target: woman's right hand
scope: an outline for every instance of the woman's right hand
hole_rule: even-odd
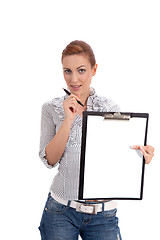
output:
[[[77,100],[81,101],[80,100],[80,98],[73,94],[70,95],[70,97],[69,95],[65,101],[64,99],[63,106],[65,114],[65,118],[72,123],[73,122],[75,117],[77,114],[77,110],[78,104]]]

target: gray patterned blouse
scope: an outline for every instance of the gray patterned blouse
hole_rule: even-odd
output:
[[[68,97],[66,95],[60,98],[55,98],[43,104],[42,109],[41,124],[41,128],[40,147],[39,156],[47,168],[53,168],[59,163],[58,172],[54,178],[50,189],[54,194],[63,199],[68,200],[78,200],[79,175],[80,160],[81,146],[82,124],[82,117],[77,114],[71,127],[70,135],[68,140],[63,154],[59,161],[53,166],[49,165],[47,161],[46,156],[45,149],[47,145],[53,138],[60,127],[65,117],[63,106],[63,101]],[[112,112],[116,112],[120,111],[118,106],[111,100],[104,97],[97,96],[95,91],[92,87],[87,102],[87,111],[99,111],[106,112],[104,111]]]

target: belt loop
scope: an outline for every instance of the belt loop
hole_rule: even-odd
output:
[[[68,200],[67,207],[70,207],[71,201],[72,200]]]
[[[102,212],[104,212],[104,202],[102,202]]]

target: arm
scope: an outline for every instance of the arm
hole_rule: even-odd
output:
[[[65,147],[69,137],[71,126],[75,117],[77,113],[76,109],[77,107],[77,100],[81,100],[78,97],[72,94],[63,102],[63,106],[65,114],[65,118],[61,126],[58,131],[55,135],[50,141],[47,145],[45,149],[46,157],[47,161],[49,165],[54,166],[60,159],[63,153],[64,153]]]
[[[71,126],[71,122],[67,121],[67,119],[65,119],[62,124],[62,125],[55,136],[49,143],[46,148],[46,158],[49,164],[53,166],[54,165],[58,162],[62,155],[65,149],[66,144],[68,140],[69,135]]]
[[[52,112],[52,108],[51,110],[50,105],[47,101],[47,103],[44,103],[42,107],[41,118],[41,128],[40,143],[39,156],[41,160],[42,160],[46,167],[51,168],[52,168],[52,166],[48,164],[48,162],[46,158],[46,152],[45,150],[47,145],[53,138],[56,134],[56,126],[53,121]]]

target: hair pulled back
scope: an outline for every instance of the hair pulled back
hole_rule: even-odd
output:
[[[84,54],[82,55],[87,56],[89,61],[91,65],[91,67],[92,69],[96,62],[95,57],[95,56],[91,47],[86,42],[78,40],[76,40],[71,42],[70,42],[63,51],[62,54],[61,62],[62,61],[63,63],[63,58],[66,56],[77,54]]]

